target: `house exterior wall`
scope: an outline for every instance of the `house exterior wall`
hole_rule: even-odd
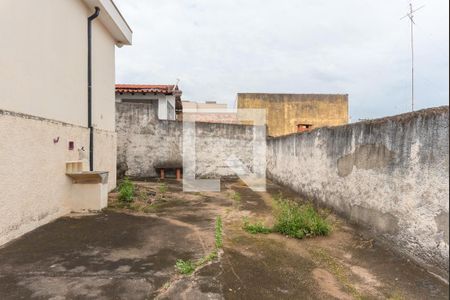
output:
[[[268,177],[302,194],[305,199],[314,200],[333,209],[358,224],[371,230],[378,239],[388,243],[396,251],[408,256],[429,270],[448,279],[449,246],[449,157],[448,106],[384,119],[330,128],[320,128],[309,132],[268,139],[267,160],[267,169]]]
[[[89,130],[84,127],[17,113],[0,110],[0,191],[0,238],[0,245],[71,211],[70,201],[75,188],[69,177],[65,175],[65,162],[80,159],[78,151],[81,147],[88,149],[89,137]],[[100,130],[95,130],[94,135],[97,147],[95,149],[95,169],[109,171],[109,191],[116,186],[116,134],[110,131]],[[73,141],[75,145],[75,150],[68,150],[68,141]]]
[[[130,100],[139,101],[136,103],[143,103],[147,102],[151,105],[153,101],[158,103],[158,118],[161,120],[176,120],[176,113],[175,109],[176,105],[176,101],[175,96],[171,95],[167,95],[160,93],[154,94],[148,93],[150,94],[134,93],[136,94],[128,93],[121,94],[116,94],[116,102],[120,103],[124,100]],[[173,110],[168,110],[168,104],[170,104]]]
[[[273,136],[280,136],[297,132],[297,124],[310,124],[314,128],[328,126],[334,126],[347,124],[349,119],[348,112],[348,95],[303,94],[278,94],[240,93],[238,96],[238,108],[263,108],[267,110],[268,135]]]
[[[0,104],[1,109],[38,116],[81,126],[87,126],[87,17],[93,13],[81,0],[60,1],[52,0],[29,1],[1,0],[0,9],[3,13],[0,19],[1,54],[0,59],[0,89],[2,93]],[[95,20],[93,28],[93,122],[97,128],[114,131],[114,95],[115,73],[114,68],[115,42],[101,23]]]
[[[0,195],[0,245],[72,210],[70,200],[74,193],[73,183],[65,174],[65,162],[79,159],[78,149],[82,147],[86,150],[85,159],[89,157],[89,131],[87,127],[87,17],[93,13],[82,0],[52,0],[30,1],[0,0],[0,11],[4,12],[0,21],[0,89],[2,93],[0,97]],[[115,40],[97,18],[93,23],[93,103],[94,147],[94,170],[109,171],[108,189],[112,190],[116,185],[116,143],[114,103],[115,83]],[[68,141],[73,141],[76,147],[72,151],[68,149]]]

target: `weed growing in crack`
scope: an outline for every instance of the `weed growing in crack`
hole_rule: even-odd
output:
[[[185,275],[189,275],[193,273],[195,271],[196,267],[194,263],[190,260],[186,260],[178,259],[176,262],[176,268],[178,269],[179,273]]]
[[[214,250],[207,255],[200,259],[196,264],[197,268],[198,267],[202,266],[218,257],[218,253],[217,249],[215,250]]]
[[[272,232],[272,229],[265,226],[260,222],[253,223],[253,224],[249,222],[248,218],[244,218],[244,220],[243,229],[247,232],[253,234],[267,234]]]
[[[219,249],[223,247],[223,235],[222,220],[220,216],[219,215],[216,219],[215,224],[215,243],[216,249]]]
[[[178,259],[175,266],[180,274],[185,275],[190,275],[198,268],[217,258],[219,253],[219,249],[221,249],[223,245],[222,236],[222,221],[220,216],[217,216],[215,224],[215,249],[206,255],[196,262],[190,260],[186,260]]]

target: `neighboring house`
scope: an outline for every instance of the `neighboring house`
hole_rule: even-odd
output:
[[[182,92],[177,85],[147,85],[125,84],[116,84],[116,102],[121,103],[154,103],[154,101],[158,103],[158,118],[161,120],[177,120],[177,114],[182,113],[182,103],[181,98]]]
[[[291,133],[308,131],[314,128],[347,124],[349,119],[348,112],[348,95],[330,94],[279,94],[257,93],[238,93],[238,108],[262,108],[267,110],[267,115],[268,135],[273,136],[277,136],[286,135]]]
[[[116,186],[116,144],[114,90],[115,78],[115,46],[131,45],[132,31],[114,4],[111,0],[49,0],[31,1],[1,0],[0,7],[2,14],[0,21],[0,88],[2,92],[0,99],[0,245],[56,218],[75,210],[94,209],[105,206],[105,194]],[[88,65],[89,44],[91,49],[91,59]],[[87,86],[91,80],[91,89]]]
[[[207,101],[203,103],[191,101],[183,101],[183,114],[189,113],[191,115],[191,119],[195,120],[197,122],[218,123],[229,124],[241,124],[241,121],[237,117],[236,111],[232,109],[227,109],[227,104],[219,103],[215,101]],[[179,120],[182,120],[181,114],[180,116]]]

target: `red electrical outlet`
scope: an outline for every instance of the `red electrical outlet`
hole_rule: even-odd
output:
[[[74,142],[73,141],[69,141],[69,142],[68,146],[69,150],[74,150]]]

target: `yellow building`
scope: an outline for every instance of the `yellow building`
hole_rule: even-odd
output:
[[[344,125],[348,123],[348,95],[340,94],[279,94],[257,93],[238,93],[238,108],[265,108],[267,112],[268,135],[273,136],[279,136],[299,132],[307,131],[318,127]]]

